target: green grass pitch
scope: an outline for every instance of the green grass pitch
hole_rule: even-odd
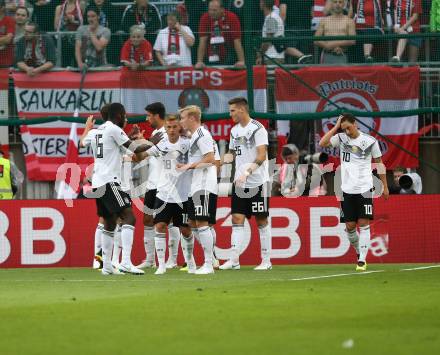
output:
[[[103,277],[96,270],[77,268],[59,269],[0,269],[0,353],[4,355],[58,354],[63,355],[78,354],[174,354],[179,355],[240,354],[370,354],[440,354],[440,264],[430,268],[405,271],[422,265],[370,265],[369,274],[354,274],[354,265],[277,266],[270,272],[258,272],[248,268],[237,271],[217,271],[215,275],[204,276],[192,275],[173,270],[162,276],[155,276],[151,270],[144,276],[117,276]]]

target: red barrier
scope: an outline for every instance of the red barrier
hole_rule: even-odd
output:
[[[73,208],[67,208],[63,200],[30,200],[28,201],[0,201],[0,267],[22,267],[39,266],[78,267],[91,265],[93,253],[93,238],[97,220],[94,200],[75,200]],[[339,210],[335,197],[328,197],[287,199],[279,197],[271,199],[272,242],[272,260],[274,264],[300,264],[353,263],[356,258],[344,234],[344,226],[338,222]],[[431,262],[440,262],[440,195],[410,195],[406,196],[392,196],[388,202],[378,198],[375,203],[375,219],[372,225],[372,243],[369,256],[369,262],[401,263],[410,262],[418,263]],[[219,199],[217,231],[217,255],[222,259],[227,258],[231,232],[230,202],[227,197]],[[254,265],[260,262],[258,231],[253,220],[250,225],[246,225],[247,234],[242,246],[241,264],[246,265]],[[137,216],[136,233],[132,260],[137,263],[144,257],[142,220],[140,212],[136,211]],[[195,254],[198,261],[202,260],[201,248],[197,245]]]

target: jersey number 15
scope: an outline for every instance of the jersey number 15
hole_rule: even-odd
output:
[[[96,142],[96,157],[99,158],[103,158],[103,149],[102,134],[99,134],[95,136]]]

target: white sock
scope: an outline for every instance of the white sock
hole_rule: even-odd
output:
[[[155,248],[158,260],[159,266],[159,268],[162,267],[164,268],[165,266],[166,242],[166,234],[164,233],[158,233],[156,230],[155,243]]]
[[[155,232],[154,227],[144,226],[144,244],[146,255],[146,261],[150,263],[154,263],[155,261],[155,248],[154,244]]]
[[[359,249],[359,236],[356,230],[357,229],[350,231],[346,229],[346,231],[348,239],[355,250],[357,255],[359,255],[360,254]]]
[[[134,234],[134,226],[125,224],[121,226],[121,233],[122,255],[122,264],[125,265],[131,265],[131,254],[133,242]]]
[[[201,245],[200,236],[199,237],[199,232],[198,228],[191,228],[192,232],[193,235],[196,241]]]
[[[176,227],[170,225],[168,228],[169,236],[168,246],[169,250],[169,258],[173,258],[171,260],[175,263],[177,262],[178,250],[180,238],[180,228]]]
[[[207,265],[212,267],[212,259],[213,241],[213,237],[211,233],[209,225],[198,229],[199,238],[204,252],[204,265]]]
[[[214,227],[212,226],[211,225],[210,229],[213,239],[213,245],[212,260],[216,259],[215,249],[216,243],[216,231]]]
[[[263,226],[259,226],[260,243],[261,247],[261,257],[263,262],[270,262],[271,242],[271,232],[269,222],[267,225]]]
[[[360,227],[359,244],[359,252],[360,256],[359,257],[359,261],[364,262],[366,262],[366,259],[370,244],[370,226],[368,225],[366,226]]]
[[[241,242],[244,238],[244,225],[233,225],[232,227],[231,244],[231,256],[230,260],[235,264],[238,264],[239,262],[240,248]]]
[[[119,260],[121,249],[121,227],[118,225],[115,230],[114,237],[113,249],[112,260],[112,265],[116,265],[119,264]]]
[[[108,270],[112,270],[111,260],[112,254],[113,243],[114,235],[114,231],[108,231],[103,229],[102,232],[102,252],[103,264],[103,268]]]
[[[188,265],[192,263],[194,244],[194,239],[193,235],[192,235],[188,237],[184,237],[182,234],[181,243],[181,244],[185,261]]]
[[[104,227],[104,225],[100,223],[98,223],[95,231],[94,244],[94,255],[97,255],[102,248],[102,231]]]

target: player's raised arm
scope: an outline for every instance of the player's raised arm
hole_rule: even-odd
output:
[[[325,134],[321,139],[319,143],[319,146],[325,148],[325,147],[329,147],[331,144],[331,137],[332,137],[336,134],[339,129],[341,125],[341,120],[343,116],[341,114],[338,119],[336,125]]]
[[[373,158],[374,163],[378,164],[377,171],[377,173],[383,185],[383,196],[385,199],[386,201],[389,197],[389,191],[387,183],[386,173],[386,169],[380,156],[377,158]]]
[[[90,115],[87,119],[85,126],[84,131],[80,138],[80,147],[85,147],[89,144],[88,143],[85,139],[88,133],[93,129],[95,122],[94,116],[92,115]]]

